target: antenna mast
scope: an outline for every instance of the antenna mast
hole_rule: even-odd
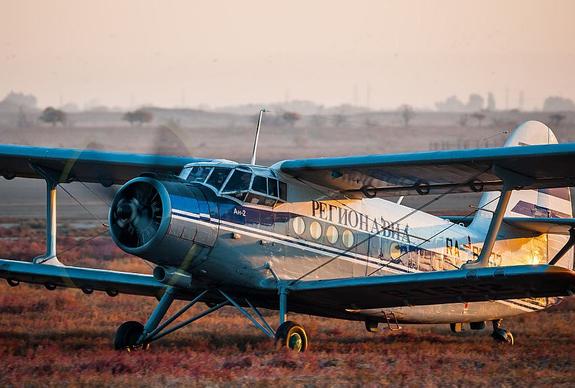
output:
[[[267,112],[266,109],[261,109],[259,113],[259,116],[257,124],[255,137],[252,154],[250,162],[250,164],[255,165],[256,161],[257,148],[258,144],[260,128],[263,115],[263,113]]]

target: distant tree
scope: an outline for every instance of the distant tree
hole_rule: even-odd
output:
[[[378,124],[376,120],[368,116],[368,117],[365,118],[364,122],[364,126],[367,128],[372,128],[377,126]]]
[[[152,113],[146,110],[142,109],[138,109],[138,110],[124,113],[123,120],[128,121],[132,125],[136,124],[141,125],[151,122],[154,118]]]
[[[482,121],[486,118],[486,115],[484,113],[480,112],[476,112],[472,114],[471,113],[471,117],[477,120],[477,125],[480,126],[482,125]]]
[[[300,114],[296,112],[287,111],[282,114],[282,118],[289,126],[293,127],[296,123],[298,121],[302,118]]]
[[[314,114],[311,118],[311,122],[313,126],[319,128],[319,127],[323,127],[326,123],[326,116],[325,116],[321,114]]]
[[[486,110],[491,111],[495,111],[496,109],[496,104],[494,96],[492,92],[489,92],[488,95],[487,99],[487,103]]]
[[[402,119],[404,126],[407,127],[409,126],[409,122],[415,117],[415,113],[414,109],[409,105],[405,104],[398,108],[398,110]]]
[[[556,113],[549,115],[549,120],[550,126],[555,127],[553,128],[558,128],[563,120],[564,120],[566,116],[563,114],[559,113]]]
[[[65,112],[61,110],[56,109],[52,107],[47,107],[42,113],[39,119],[46,123],[52,124],[53,127],[60,122],[63,126],[67,120],[67,116]]]
[[[17,124],[18,128],[25,128],[29,126],[30,126],[30,121],[29,123],[28,117],[25,111],[21,105],[19,108],[17,120]]]
[[[345,114],[341,113],[338,113],[333,116],[333,122],[334,126],[339,127],[341,127],[347,123],[347,117]]]
[[[463,114],[459,117],[458,122],[458,124],[462,127],[466,127],[468,123],[469,119],[469,115],[467,114]]]

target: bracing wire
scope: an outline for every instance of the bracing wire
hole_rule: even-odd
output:
[[[71,198],[81,207],[88,213],[96,220],[102,224],[102,226],[106,227],[107,229],[108,225],[104,222],[103,223],[101,218],[100,218],[91,211],[78,199],[70,192],[63,186],[61,184],[57,185]]]
[[[89,191],[93,194],[104,203],[109,207],[111,206],[111,202],[110,202],[96,191],[91,188],[84,182],[80,181],[81,184]]]

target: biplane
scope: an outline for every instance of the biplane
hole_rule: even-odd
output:
[[[116,349],[139,349],[226,306],[237,309],[247,320],[282,347],[301,352],[309,347],[309,335],[301,325],[287,318],[291,312],[362,322],[368,331],[377,331],[381,324],[393,329],[402,324],[448,324],[458,333],[464,324],[478,331],[491,321],[495,340],[513,344],[512,332],[502,327],[502,318],[548,308],[575,291],[572,248],[575,243],[575,228],[569,187],[575,185],[575,143],[559,144],[551,130],[541,122],[529,121],[512,131],[503,147],[493,148],[287,160],[266,167],[255,164],[256,142],[251,163],[169,156],[10,145],[0,145],[0,174],[8,180],[16,177],[43,179],[46,183],[46,252],[31,262],[0,260],[0,276],[13,286],[23,282],[41,284],[47,288],[74,287],[89,293],[100,290],[114,296],[121,293],[155,297],[159,300],[146,322],[127,321],[119,326],[113,343]],[[56,246],[56,195],[58,186],[77,181],[119,186],[109,209],[109,232],[117,247],[154,265],[151,275],[69,266],[59,261]],[[469,192],[483,192],[479,204],[468,217],[443,217],[426,213],[424,207],[412,209],[401,204],[397,196],[427,196],[430,203],[440,197]],[[278,324],[274,326],[260,309],[278,310]],[[167,314],[174,300],[189,301],[180,310]],[[191,307],[201,302],[206,307],[201,313],[186,317]]]

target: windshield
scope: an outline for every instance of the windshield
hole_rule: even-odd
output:
[[[225,188],[224,192],[230,192],[247,191],[249,188],[252,174],[250,172],[236,169],[228,181]]]
[[[215,189],[220,190],[224,183],[231,169],[230,168],[220,167],[215,167],[212,172],[207,181],[205,182],[209,185],[213,186]]]
[[[187,178],[188,182],[204,182],[205,179],[208,175],[211,170],[211,167],[209,167],[197,166],[192,168]]]

